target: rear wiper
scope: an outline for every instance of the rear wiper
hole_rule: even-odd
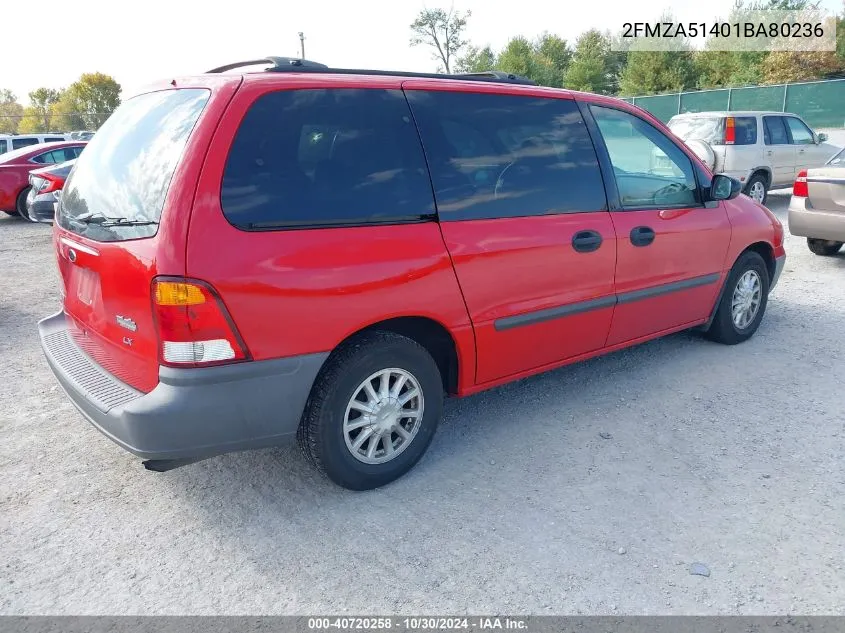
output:
[[[112,217],[97,213],[89,213],[70,219],[86,224],[96,224],[102,226],[130,226],[153,225],[158,225],[158,221],[136,220],[132,220],[122,217]]]

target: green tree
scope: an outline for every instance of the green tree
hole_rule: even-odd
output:
[[[565,87],[575,90],[605,94],[610,94],[614,90],[613,63],[610,39],[595,28],[582,33],[577,39],[574,54],[565,76],[564,83]]]
[[[43,87],[35,90],[29,93],[30,107],[26,109],[25,118],[20,125],[23,126],[26,122],[28,128],[33,127],[38,129],[25,129],[21,128],[21,132],[48,132],[53,131],[51,128],[52,110],[52,106],[59,101],[62,95],[62,91],[49,88]]]
[[[97,72],[83,74],[79,80],[69,86],[51,109],[51,114],[57,116],[63,129],[68,130],[82,128],[92,130],[98,129],[117,107],[120,103],[120,85],[110,76]]]
[[[619,92],[625,96],[679,91],[697,86],[697,76],[692,49],[687,39],[643,38],[634,43],[627,54],[627,62],[619,80]],[[660,22],[674,22],[673,16],[668,12],[661,15]]]
[[[836,52],[839,59],[845,64],[845,11],[843,11],[842,17],[837,17],[836,24]]]
[[[487,72],[495,69],[496,65],[496,55],[489,45],[479,49],[474,46],[468,46],[467,51],[464,55],[457,59],[455,66],[455,70],[460,73],[470,73]]]
[[[677,92],[696,86],[696,75],[691,51],[631,51],[629,56],[627,64],[620,78],[619,91],[621,95],[631,96],[669,92]]]
[[[503,50],[499,53],[496,64],[497,69],[536,80],[537,62],[534,53],[534,48],[530,42],[524,36],[516,36],[509,41]]]
[[[17,98],[9,89],[0,89],[0,133],[7,134],[16,134],[19,123],[23,115],[23,107],[18,103]]]
[[[432,58],[438,61],[441,65],[437,68],[437,72],[451,73],[453,61],[469,43],[463,37],[468,18],[472,15],[469,10],[464,13],[456,12],[451,9],[448,12],[442,9],[423,9],[411,25],[412,36],[409,43],[413,46],[424,45],[433,49]]]
[[[564,78],[572,60],[573,53],[566,41],[558,36],[544,32],[533,45],[533,54],[535,62],[535,74],[533,78],[541,85],[561,88],[564,84]]]

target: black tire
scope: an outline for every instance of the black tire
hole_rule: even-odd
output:
[[[843,242],[818,239],[814,238],[807,238],[808,249],[815,254],[821,256],[833,256],[837,254],[843,246]]]
[[[26,199],[31,187],[26,187],[18,194],[16,202],[16,211],[18,215],[25,219],[29,220],[29,215],[27,211],[26,204]]]
[[[424,454],[432,439],[441,416],[444,396],[441,376],[437,365],[425,348],[409,338],[388,331],[373,331],[354,338],[332,354],[321,371],[310,394],[297,435],[300,447],[313,464],[331,480],[342,487],[353,490],[369,490],[390,483],[410,470]],[[348,404],[364,381],[376,372],[388,368],[398,368],[410,373],[417,381],[423,396],[423,414],[419,422],[419,430],[404,450],[391,460],[378,464],[365,463],[356,458],[346,443],[343,426]]]
[[[755,183],[761,183],[763,187],[763,197],[760,203],[764,205],[766,204],[768,195],[768,180],[764,174],[756,173],[749,180],[745,188],[745,194],[750,196],[750,192]]]
[[[732,345],[740,343],[750,338],[757,330],[766,310],[770,283],[768,270],[764,260],[757,252],[747,251],[740,256],[734,265],[728,277],[719,305],[712,323],[706,334],[710,339],[723,344]],[[755,271],[760,279],[761,287],[761,293],[760,302],[755,315],[747,325],[741,329],[737,327],[732,317],[732,304],[734,292],[741,277],[747,272],[751,270]]]

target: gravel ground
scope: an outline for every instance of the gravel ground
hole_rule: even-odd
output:
[[[318,477],[293,447],[220,457],[163,474],[151,473],[85,422],[59,390],[39,351],[34,321],[58,309],[57,284],[47,227],[0,217],[0,366],[5,368],[0,393],[0,612],[8,614],[204,614],[375,613],[702,614],[845,613],[844,402],[845,368],[845,257],[814,257],[801,239],[788,237],[786,269],[758,334],[746,344],[726,348],[684,333],[447,404],[445,419],[428,453],[412,473],[386,488],[362,494],[343,491]],[[781,192],[769,201],[784,221],[788,196]],[[706,563],[710,577],[689,574],[693,562]]]

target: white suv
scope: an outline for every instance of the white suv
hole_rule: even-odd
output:
[[[826,135],[813,132],[800,117],[794,114],[778,112],[742,111],[722,112],[681,113],[673,117],[668,124],[673,133],[687,144],[716,173],[724,173],[739,180],[743,185],[745,193],[761,204],[765,203],[768,189],[791,186],[800,170],[824,165],[840,148],[825,142]]]

